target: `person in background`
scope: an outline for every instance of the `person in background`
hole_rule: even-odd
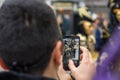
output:
[[[110,9],[110,27],[109,25],[110,31],[110,38],[109,40],[104,47],[103,47],[101,52],[103,52],[103,54],[101,54],[106,56],[106,58],[105,58],[101,61],[102,63],[101,65],[101,62],[97,69],[96,79],[94,80],[120,80],[120,75],[119,77],[120,73],[120,57],[119,59],[120,55],[120,39],[119,41],[120,35],[120,29],[119,22],[120,24],[119,19],[119,14],[118,16],[120,9],[120,0],[109,0],[109,4],[108,5]]]
[[[80,8],[79,8],[77,13],[74,13],[74,22],[75,30],[75,34],[80,37],[80,45],[85,47],[89,49],[95,61],[96,61],[99,55],[98,54],[95,50],[95,42],[96,44],[95,36],[93,34],[93,28],[94,30],[93,26],[93,22],[95,21],[93,21],[89,12],[88,8],[84,7]]]
[[[109,27],[108,22],[105,18],[103,21],[103,23],[101,27],[101,34],[102,32],[101,37],[101,42],[100,43],[102,48],[105,44],[106,44],[110,37]]]
[[[99,52],[101,49],[102,48],[100,43],[101,41],[101,37],[102,33],[101,30],[101,26],[99,26],[100,22],[99,18],[96,18],[94,22],[94,35],[96,40],[95,49],[95,50]]]
[[[109,29],[111,36],[115,29],[116,29],[120,30],[120,0],[109,0],[108,6],[110,9],[110,20]]]

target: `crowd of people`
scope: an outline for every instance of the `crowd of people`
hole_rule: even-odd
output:
[[[61,29],[62,33],[63,36],[67,36],[72,35],[79,36],[81,41],[80,40],[80,45],[85,47],[89,49],[92,55],[95,62],[98,62],[100,55],[101,57],[102,52],[100,52],[102,48],[106,43],[107,41],[110,37],[111,32],[109,28],[109,20],[105,17],[104,13],[101,12],[94,17],[93,17],[92,13],[88,7],[79,7],[77,11],[73,11],[73,15],[72,13],[73,18],[71,18],[69,17],[71,16],[66,13],[65,14],[65,10],[59,11],[57,15],[57,21]],[[72,26],[72,21],[73,21],[73,25]],[[70,19],[74,19],[72,20]]]
[[[0,9],[0,80],[119,80],[120,68],[120,60],[119,58],[120,54],[119,46],[120,48],[120,43],[119,39],[120,35],[120,0],[110,0],[108,4],[110,11],[110,17],[109,22],[105,17],[103,13],[100,13],[94,20],[90,13],[90,9],[86,7],[80,7],[77,12],[73,12],[73,26],[72,26],[70,18],[68,15],[60,15],[56,13],[53,7],[47,5],[44,1],[38,0],[5,0]],[[63,67],[64,45],[63,40],[63,36],[78,36],[80,39],[80,49],[82,53],[79,57],[80,62],[78,66],[76,67],[73,60],[70,58],[68,65],[69,71],[64,70]]]

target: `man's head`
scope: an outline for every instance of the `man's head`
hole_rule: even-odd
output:
[[[51,58],[55,59],[55,61],[59,63],[59,62],[56,58],[58,59],[57,54],[58,52],[59,54],[59,49],[62,47],[60,42],[62,41],[62,38],[59,32],[59,31],[54,13],[50,7],[49,7],[44,3],[37,0],[6,0],[4,4],[2,6],[0,10],[0,55],[9,69],[15,71],[26,72],[28,73],[37,71],[41,71],[41,73],[45,70],[48,65],[49,65]]]

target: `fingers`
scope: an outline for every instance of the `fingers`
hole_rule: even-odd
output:
[[[71,60],[69,60],[69,62],[68,66],[71,72],[73,72],[75,69],[76,68],[73,61]]]
[[[71,76],[64,70],[62,65],[60,66],[59,67],[57,74],[59,79],[62,80],[72,80]]]
[[[63,69],[63,62],[61,62],[61,64],[59,66],[57,73],[59,79],[62,80],[72,80],[71,76]]]
[[[92,58],[91,54],[90,54],[89,50],[83,47],[80,47],[81,51],[83,52],[80,56],[80,61],[81,59],[80,63],[81,62],[79,66],[77,67],[75,66],[73,61],[71,60],[69,60],[69,62],[68,66],[71,72],[71,74],[75,79],[76,80],[92,80],[91,76],[92,78],[95,72],[95,66],[92,61],[93,61]],[[89,78],[91,79],[88,79]]]
[[[81,50],[83,54],[82,53],[83,56],[81,57],[83,57],[81,62],[85,62],[92,61],[92,57],[89,51],[89,50],[84,47],[80,47],[80,51]]]

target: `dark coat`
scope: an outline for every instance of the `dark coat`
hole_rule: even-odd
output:
[[[25,74],[13,72],[0,72],[0,80],[54,80],[56,79],[52,79],[44,77],[39,77]]]

